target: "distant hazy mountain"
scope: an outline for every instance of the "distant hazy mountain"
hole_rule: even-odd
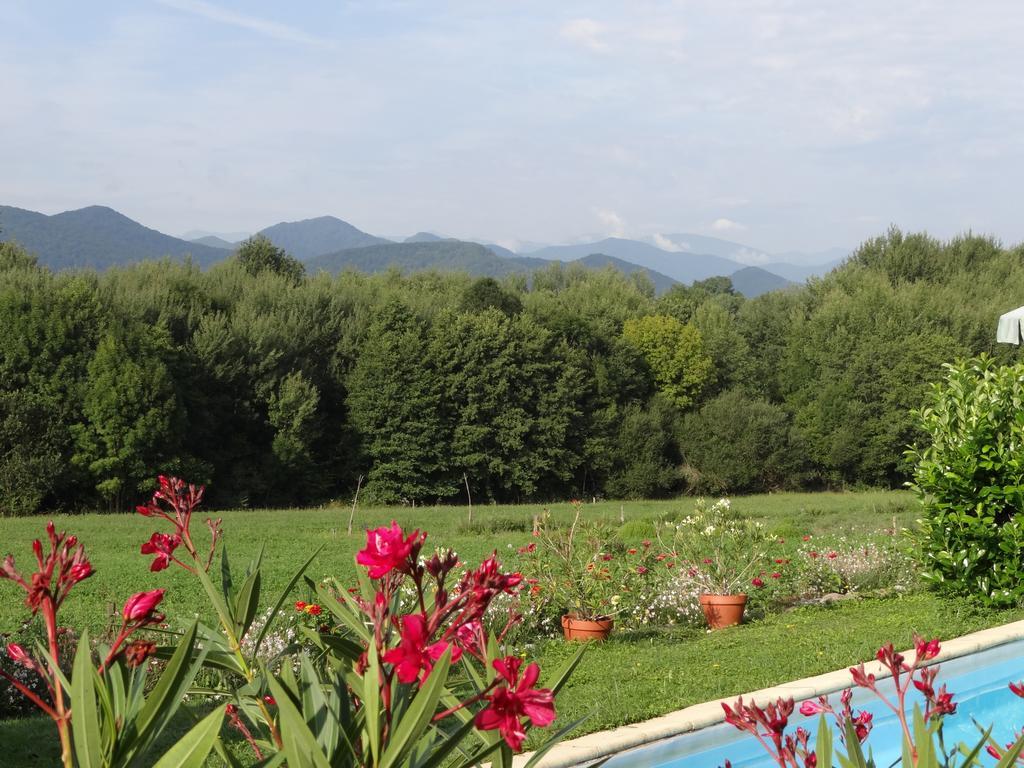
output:
[[[175,238],[146,227],[108,207],[92,206],[49,216],[41,213],[0,205],[0,240],[16,240],[29,251],[37,255],[41,265],[54,269],[89,268],[101,270],[117,265],[164,257],[180,259],[189,254],[200,265],[207,266],[226,257],[229,251]]]
[[[778,275],[759,267],[750,266],[739,270],[730,276],[734,289],[739,293],[748,298],[753,298],[767,292],[782,289],[790,286],[794,283]]]
[[[798,251],[790,251],[774,254],[771,261],[800,265],[815,265],[819,266],[827,264],[834,266],[841,262],[854,251],[849,248],[836,247],[824,250],[810,252]]]
[[[309,260],[306,265],[309,272],[314,273],[320,270],[336,273],[348,268],[369,273],[383,271],[393,266],[403,271],[418,271],[430,269],[467,272],[472,275],[499,277],[509,274],[526,272],[545,267],[547,261],[525,257],[517,257],[510,259],[499,257],[486,247],[476,243],[448,240],[379,244],[365,247],[344,249]]]
[[[207,237],[215,237],[226,242],[237,244],[251,236],[252,232],[217,232],[200,229],[194,229],[180,235],[181,239],[189,241],[197,241]]]
[[[600,253],[593,253],[575,261],[586,266],[599,269],[610,265],[621,272],[628,275],[639,271],[646,272],[654,285],[657,293],[663,293],[679,282],[661,273],[630,262]]]
[[[496,254],[496,255],[507,258],[514,258],[520,255],[502,246],[492,243],[480,243],[483,245]]]
[[[738,262],[744,265],[757,263],[770,259],[768,252],[743,244],[718,238],[705,236],[692,233],[678,233],[657,235],[653,238],[654,244],[659,246],[666,250],[672,250],[666,246],[671,245],[686,252],[712,255]]]
[[[391,242],[366,233],[348,223],[333,216],[323,216],[316,218],[293,222],[283,222],[264,229],[260,232],[278,246],[299,260],[306,261],[315,257],[345,249],[358,248]]]
[[[420,231],[404,239],[403,242],[407,243],[428,242],[435,242],[448,239],[429,232]]]
[[[190,240],[190,242],[198,243],[212,247],[225,249],[233,252],[239,243],[231,242],[214,235],[208,235]]]
[[[715,276],[728,276],[745,265],[710,254],[669,252],[639,241],[615,238],[608,238],[595,243],[547,247],[529,254],[535,257],[565,261],[571,261],[596,253],[606,254],[660,273],[679,282],[689,283]]]
[[[846,260],[845,254],[843,257],[821,264],[768,263],[761,266],[764,269],[794,282],[804,282],[811,276],[823,276]]]
[[[307,261],[307,269],[313,273],[320,270],[335,273],[348,269],[371,273],[397,268],[404,272],[411,272],[434,269],[440,271],[461,271],[476,276],[502,277],[511,274],[530,274],[551,264],[553,260],[524,256],[501,257],[495,254],[489,246],[463,241],[446,239],[442,240],[383,244],[354,249],[346,249]],[[589,254],[575,261],[591,268],[603,268],[610,265],[627,274],[639,271],[647,271],[659,294],[677,282],[664,275],[604,254]]]

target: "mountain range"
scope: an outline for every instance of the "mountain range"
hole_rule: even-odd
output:
[[[578,263],[589,268],[613,267],[625,273],[646,272],[659,294],[677,283],[688,283],[716,276],[730,276],[737,291],[751,297],[805,280],[812,274],[822,274],[843,259],[844,251],[823,254],[832,260],[823,264],[806,263],[813,255],[799,255],[801,263],[771,261],[772,255],[739,243],[687,233],[655,236],[653,243],[614,237],[573,245],[547,245],[521,254],[492,243],[471,242],[423,231],[397,242],[370,234],[336,217],[324,216],[299,221],[281,222],[259,232],[303,262],[311,273],[322,270],[334,273],[347,269],[376,273],[393,267],[405,272],[430,269],[462,271],[475,275],[499,277],[510,274],[529,274],[553,262]],[[204,268],[228,257],[239,243],[208,232],[194,232],[195,239],[176,238],[143,226],[111,208],[97,206],[51,215],[0,205],[0,240],[15,240],[37,256],[41,264],[52,269],[102,269],[154,258],[192,259]]]

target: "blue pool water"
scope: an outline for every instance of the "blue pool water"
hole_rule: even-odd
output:
[[[945,719],[944,731],[947,749],[961,740],[974,744],[981,738],[974,721],[986,726],[994,723],[993,736],[999,744],[1011,741],[1014,731],[1024,726],[1024,701],[1008,690],[1007,683],[1024,679],[1024,641],[1016,641],[975,654],[943,662],[937,684],[945,683],[958,704],[957,713]],[[610,768],[718,768],[729,758],[734,768],[774,768],[774,764],[753,737],[723,723],[615,755],[605,764]],[[853,704],[855,710],[866,709],[874,714],[874,727],[867,743],[874,751],[877,766],[884,768],[900,758],[901,735],[897,719],[871,692],[855,689]],[[819,717],[806,718],[795,712],[790,721],[790,733],[800,725],[814,732]],[[891,679],[878,684],[881,691],[892,695]],[[838,707],[838,693],[829,697]],[[909,706],[920,699],[916,693]]]

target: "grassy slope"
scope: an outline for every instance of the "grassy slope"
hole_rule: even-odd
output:
[[[605,645],[592,647],[558,702],[563,719],[590,715],[580,734],[645,719],[692,704],[846,666],[871,656],[884,641],[908,646],[912,631],[946,638],[1024,617],[1024,610],[1003,613],[979,611],[963,601],[920,594],[895,599],[848,602],[828,608],[806,608],[713,634],[685,628],[616,637]],[[129,592],[167,585],[167,613],[184,618],[206,609],[193,580],[173,569],[152,575],[137,548],[153,528],[153,522],[137,515],[85,515],[57,520],[57,525],[78,534],[86,543],[97,572],[67,605],[63,618],[70,626],[100,628],[109,606],[119,606]],[[266,562],[270,590],[284,584],[293,568],[317,546],[326,546],[310,570],[311,576],[336,575],[344,581],[354,572],[353,557],[364,541],[361,535],[345,536],[346,508],[314,510],[236,511],[222,513],[232,561],[239,566],[265,541],[268,546]],[[912,524],[916,512],[907,494],[890,492],[782,494],[736,498],[733,505],[743,513],[764,520],[779,536],[838,534]],[[473,528],[467,526],[465,508],[369,509],[357,513],[356,529],[397,519],[404,525],[428,529],[433,543],[453,546],[470,563],[493,549],[505,551],[526,541],[532,518],[542,506],[475,508]],[[692,509],[692,499],[658,502],[599,503],[585,507],[589,516],[617,522],[621,510],[627,522],[623,532],[631,537],[645,536],[646,523],[661,514]],[[18,765],[48,764],[48,756],[30,757],[40,749],[35,729],[50,726],[33,720],[0,724],[0,743],[10,744]],[[14,549],[24,562],[30,539],[42,532],[41,519],[0,520],[0,552]],[[24,608],[9,584],[0,583],[0,632],[12,629],[24,614]],[[559,641],[543,641],[531,652],[552,673],[575,651]],[[553,515],[569,518],[568,504],[550,506]]]

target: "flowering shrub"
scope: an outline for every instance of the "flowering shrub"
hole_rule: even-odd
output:
[[[481,621],[497,595],[515,595],[522,584],[521,574],[504,572],[494,556],[456,574],[458,559],[448,549],[421,558],[426,533],[403,531],[396,523],[367,532],[367,544],[356,557],[367,573],[352,590],[339,590],[305,579],[313,600],[286,602],[309,562],[303,565],[269,608],[260,611],[261,552],[236,582],[222,544],[220,522],[207,520],[212,542],[208,552],[195,547],[191,526],[204,489],[162,476],[152,500],[137,511],[169,525],[169,530],[154,532],[140,547],[154,572],[178,566],[199,579],[221,624],[217,629],[194,623],[173,649],[162,650],[138,632],[162,622],[163,588],[135,594],[126,601],[110,645],[99,644],[96,664],[88,635],[82,634],[69,675],[59,669],[57,610],[76,584],[94,573],[81,544],[48,526],[49,550],[34,542],[37,572],[23,576],[9,555],[3,562],[0,575],[25,590],[27,606],[43,617],[50,647],[37,653],[11,642],[5,650],[10,662],[35,675],[41,684],[27,685],[25,674],[0,670],[0,675],[56,723],[64,766],[200,765],[214,747],[230,765],[240,764],[221,744],[220,730],[224,721],[249,745],[254,764],[301,766],[437,766],[459,749],[469,766],[486,759],[499,768],[508,768],[532,727],[546,727],[555,720],[554,697],[580,658],[542,686],[539,666],[503,652],[500,640],[518,617],[511,613],[502,632],[490,633]],[[215,703],[214,709],[162,757],[153,755],[153,743],[177,711],[186,695]],[[147,660],[158,654],[167,659],[155,684],[147,687]],[[219,550],[222,582],[216,587],[208,573]],[[192,686],[202,669],[203,686]],[[568,729],[549,738],[550,745]]]
[[[690,580],[699,587],[701,594],[732,594],[743,593],[751,586],[757,587],[765,585],[760,573],[765,567],[770,539],[760,524],[741,518],[733,512],[728,499],[720,499],[709,507],[703,499],[698,499],[693,514],[674,522],[665,523],[658,531],[658,537],[671,560],[687,570]]]
[[[542,520],[533,540],[518,549],[525,581],[525,614],[559,619],[567,613],[589,620],[617,617],[643,624],[649,617],[648,608],[658,592],[658,574],[675,563],[655,554],[650,541],[634,547],[619,542],[611,529],[582,520],[582,504],[574,501],[575,517],[569,528],[552,527],[546,518]]]
[[[841,539],[831,544],[823,542],[814,542],[799,549],[794,560],[808,594],[815,595],[830,593],[866,593],[880,591],[900,593],[910,591],[919,580],[914,563],[894,539],[880,542],[851,543]]]
[[[8,641],[5,655],[25,671],[14,674],[0,668],[0,676],[54,722],[61,747],[61,759],[63,766],[125,766],[138,763],[148,753],[176,712],[206,653],[196,648],[196,624],[184,635],[148,696],[145,690],[145,661],[158,652],[154,644],[137,636],[140,630],[161,623],[165,617],[157,611],[165,592],[161,589],[134,594],[124,603],[118,628],[110,645],[99,645],[96,658],[87,632],[78,641],[69,676],[62,666],[64,630],[58,626],[58,612],[77,584],[95,573],[78,538],[56,531],[52,522],[46,526],[47,542],[33,541],[34,572],[26,574],[18,569],[13,555],[8,554],[0,567],[0,578],[12,581],[26,593],[25,603],[34,616],[42,616],[47,641],[36,649]],[[216,710],[171,748],[167,755],[193,754],[205,759],[221,721],[222,714]]]
[[[979,757],[983,750],[999,761],[997,768],[1023,763],[1024,737],[1019,734],[1016,742],[1000,746],[990,738],[991,728],[982,731],[981,740],[975,744],[957,744],[947,750],[942,737],[943,718],[956,712],[957,705],[944,685],[935,684],[941,667],[924,665],[939,654],[941,647],[938,639],[926,640],[914,635],[914,659],[909,662],[890,643],[878,650],[876,658],[892,677],[895,694],[891,697],[879,690],[875,674],[867,672],[863,663],[849,669],[854,685],[872,692],[896,717],[902,733],[902,760],[893,764],[909,768],[968,768],[981,765]],[[863,744],[868,741],[873,725],[871,713],[852,709],[852,688],[841,692],[838,709],[824,696],[802,702],[799,711],[806,716],[820,715],[815,740],[806,729],[799,726],[793,734],[787,733],[789,719],[795,708],[795,700],[780,698],[764,707],[738,699],[733,705],[723,704],[726,722],[754,736],[779,768],[832,768],[833,762],[832,734],[826,716],[833,719],[846,753],[836,754],[841,768],[875,768],[873,757],[865,757]],[[923,696],[924,710],[916,703],[908,716],[908,695],[915,690]],[[1009,688],[1019,696],[1024,696],[1024,684],[1010,684]],[[724,768],[732,768],[728,759]]]

